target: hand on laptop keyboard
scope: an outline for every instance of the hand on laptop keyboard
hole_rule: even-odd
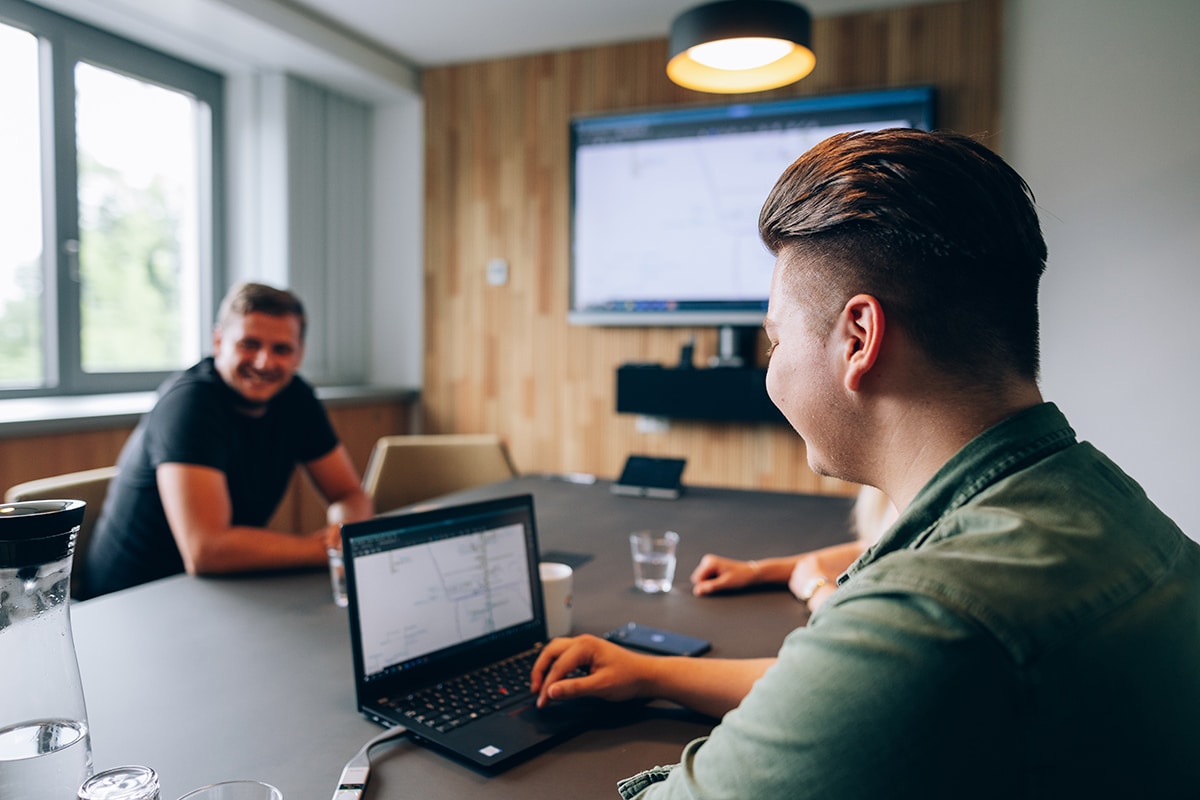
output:
[[[399,710],[412,722],[427,725],[441,732],[445,732],[523,700],[530,699],[529,676],[538,651],[530,651],[502,662],[405,696],[393,699],[387,703]]]

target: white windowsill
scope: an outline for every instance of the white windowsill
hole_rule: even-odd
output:
[[[96,395],[26,398],[0,400],[0,438],[54,434],[76,431],[131,426],[154,405],[155,392],[144,392]],[[417,389],[366,385],[354,386],[317,387],[318,397],[330,405],[349,404],[366,401],[389,400],[414,400],[420,395]]]

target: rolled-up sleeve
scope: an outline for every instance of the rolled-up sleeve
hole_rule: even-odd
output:
[[[1013,714],[1003,675],[996,675],[997,645],[966,621],[924,597],[859,598],[826,609],[810,627],[797,630],[786,639],[776,664],[758,681],[739,707],[728,713],[708,737],[688,744],[680,764],[655,779],[630,784],[639,799],[740,800],[747,798],[873,798],[942,793],[970,770],[970,747],[992,748],[1004,745],[1000,731],[1013,731],[1001,718]],[[969,686],[988,686],[985,692],[971,692]],[[963,796],[993,796],[990,790]]]

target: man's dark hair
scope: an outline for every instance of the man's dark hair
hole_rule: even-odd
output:
[[[947,132],[891,129],[834,135],[807,151],[784,172],[765,202],[759,220],[760,236],[773,254],[783,253],[794,271],[801,262],[818,296],[813,299],[833,317],[850,297],[861,292],[877,297],[889,319],[897,320],[923,351],[949,374],[969,370],[986,379],[1001,370],[1015,370],[1019,375],[1036,379],[1039,366],[1037,292],[1047,253],[1029,186],[1001,157],[970,137]]]
[[[217,327],[223,328],[231,316],[243,316],[250,313],[262,313],[277,317],[293,315],[298,317],[300,324],[300,338],[303,343],[306,334],[307,320],[305,309],[300,299],[290,291],[278,289],[261,283],[245,282],[233,286],[221,302],[217,316]]]

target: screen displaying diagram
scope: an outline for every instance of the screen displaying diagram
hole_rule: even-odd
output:
[[[534,618],[524,527],[519,523],[478,531],[356,557],[355,566],[362,617],[362,648],[366,672],[370,675],[401,663],[529,621]]]

